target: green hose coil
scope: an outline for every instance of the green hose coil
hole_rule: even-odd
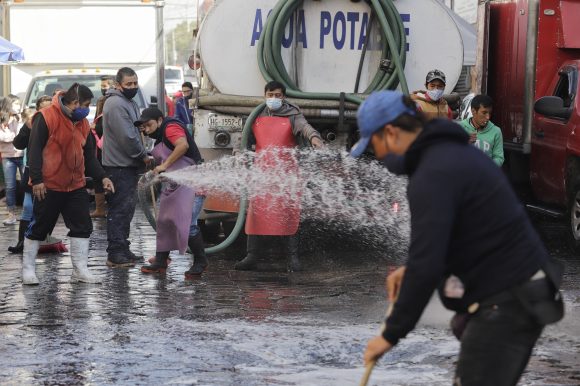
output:
[[[323,99],[336,100],[340,99],[340,94],[332,93],[304,92],[298,89],[295,83],[289,75],[284,65],[281,54],[283,36],[286,25],[298,7],[302,4],[304,0],[280,0],[276,4],[268,18],[258,44],[258,62],[259,68],[266,82],[277,80],[286,86],[286,94],[291,97],[306,99]],[[364,93],[368,94],[374,91],[394,89],[400,84],[403,93],[409,93],[404,71],[404,67],[406,60],[406,35],[402,21],[396,8],[391,0],[369,0],[378,20],[383,41],[387,43],[383,45],[382,57],[389,60],[389,66],[386,71],[379,69]],[[344,100],[359,104],[363,101],[359,96],[352,94],[346,94]]]

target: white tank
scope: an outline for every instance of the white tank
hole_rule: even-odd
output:
[[[287,70],[302,91],[311,92],[353,92],[370,9],[365,2],[354,3],[346,0],[323,0],[319,1],[305,1],[292,22],[287,24],[282,54]],[[266,21],[267,16],[278,0],[220,0],[209,12],[200,32],[199,48],[204,68],[210,79],[219,91],[226,94],[257,96],[263,95],[264,80],[258,68],[257,55],[257,43]],[[410,91],[423,89],[427,72],[436,68],[444,71],[447,77],[446,92],[450,92],[458,81],[463,65],[474,61],[476,39],[473,27],[456,20],[457,16],[438,0],[406,0],[394,2],[401,16],[406,30],[408,47],[405,73]],[[364,90],[375,74],[381,54],[380,33],[373,27],[370,49],[363,68],[360,91]]]

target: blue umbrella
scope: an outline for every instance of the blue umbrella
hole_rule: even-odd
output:
[[[0,38],[0,64],[15,62],[24,60],[24,56],[22,48],[15,45],[9,41],[1,37]]]

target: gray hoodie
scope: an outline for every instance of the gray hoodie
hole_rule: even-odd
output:
[[[267,106],[259,116],[270,116],[287,117],[291,119],[293,133],[295,137],[301,136],[310,142],[314,136],[321,138],[319,132],[310,125],[298,107],[286,101],[285,100],[279,110],[271,111]]]
[[[138,167],[143,166],[143,158],[147,155],[146,150],[142,142],[139,129],[135,127],[133,122],[137,121],[140,115],[138,105],[132,100],[127,99],[119,90],[114,89],[107,91],[107,97],[103,109],[103,135],[102,162],[103,166],[112,167]]]

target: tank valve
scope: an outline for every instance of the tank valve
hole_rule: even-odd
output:
[[[231,137],[230,134],[224,131],[219,131],[215,134],[214,139],[215,145],[219,147],[225,147],[229,145],[231,141]]]
[[[336,134],[334,132],[330,131],[329,131],[325,133],[324,134],[324,139],[328,142],[334,142],[336,139]]]

